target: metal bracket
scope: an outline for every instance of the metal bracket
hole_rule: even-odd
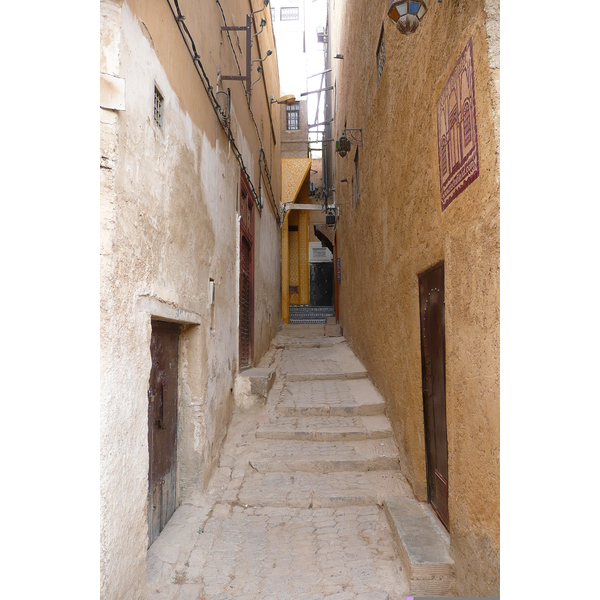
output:
[[[362,128],[345,128],[343,134],[354,142],[357,146],[362,147],[363,143],[362,142]],[[359,132],[356,134],[352,132]]]
[[[221,31],[246,31],[246,75],[237,75],[233,76],[227,75],[221,75],[221,80],[223,81],[228,80],[245,81],[245,85],[246,93],[250,96],[252,91],[251,72],[251,49],[252,37],[251,30],[252,18],[250,14],[246,14],[246,26],[221,26]]]

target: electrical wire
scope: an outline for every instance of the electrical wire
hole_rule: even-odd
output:
[[[177,24],[183,39],[204,87],[220,125],[226,134],[235,156],[248,182],[257,207],[261,210],[262,204],[244,162],[242,154],[237,145],[229,124],[230,115],[226,114],[221,107],[215,95],[197,50],[192,36],[185,22],[185,17],[182,13],[177,0],[173,0],[175,7],[171,4],[171,0],[166,0]],[[270,174],[265,161],[264,165],[271,194],[271,198],[275,207],[277,224],[281,225],[281,216],[274,200],[275,196],[272,189]],[[248,105],[260,144],[259,161],[260,168],[260,156],[264,154],[262,143],[255,120],[248,101]],[[234,51],[239,73],[241,74],[238,61]],[[217,0],[224,20],[225,20],[222,8]],[[249,94],[245,91],[247,99]]]
[[[251,100],[250,95],[244,85],[243,87],[246,101],[251,118],[254,125],[256,134],[260,144],[259,159],[259,167],[260,165],[260,154],[265,155],[263,147],[263,143],[260,134],[251,106]],[[275,201],[275,196],[273,192],[270,173],[266,161],[263,161],[265,172],[267,176],[270,192],[271,192],[270,197],[271,198],[276,211],[278,224],[281,224],[280,214]],[[238,75],[242,76],[241,68],[229,30],[225,30],[237,67]],[[215,0],[218,6],[223,20],[224,27],[228,27],[225,15],[220,0]]]

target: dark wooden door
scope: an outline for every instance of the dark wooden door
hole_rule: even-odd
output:
[[[240,369],[252,366],[251,365],[251,285],[250,287],[251,248],[249,243],[245,236],[242,236],[241,243],[240,274]]]
[[[315,262],[310,264],[310,306],[333,306],[334,296],[334,273],[333,262],[327,262],[319,263]]]
[[[149,482],[148,515],[149,545],[156,539],[174,512],[176,507],[177,445],[178,356],[179,326],[172,323],[152,321],[151,348],[152,365],[149,384],[148,399]]]
[[[422,373],[427,469],[428,500],[445,526],[449,528],[448,495],[448,461],[445,386],[445,326],[444,303],[444,265],[440,264],[419,276]]]
[[[239,328],[239,352],[240,370],[252,366],[253,356],[254,286],[253,246],[254,232],[254,203],[249,186],[243,174],[241,178],[240,209],[240,267],[239,292],[239,313],[240,317]]]

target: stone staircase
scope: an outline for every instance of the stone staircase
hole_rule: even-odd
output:
[[[309,324],[326,324],[327,317],[331,317],[335,316],[334,306],[321,306],[299,305],[289,305],[289,324]]]
[[[447,595],[451,593],[454,578],[454,564],[448,553],[449,542],[445,531],[430,514],[430,507],[415,500],[409,485],[399,469],[398,452],[382,398],[367,376],[367,372],[341,337],[337,343],[323,347],[323,338],[300,338],[300,344],[291,342],[294,336],[288,332],[273,345],[280,354],[276,362],[277,380],[268,396],[265,417],[256,429],[255,440],[247,450],[252,474],[244,480],[237,500],[244,505],[310,508],[364,506],[382,506],[393,535],[402,567],[408,578],[411,593],[422,595]]]

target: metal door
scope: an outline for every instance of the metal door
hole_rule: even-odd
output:
[[[444,267],[443,263],[419,275],[422,373],[427,469],[428,499],[444,526],[449,527],[448,499],[448,461],[445,386],[445,336],[444,293]]]
[[[152,365],[149,384],[148,399],[149,482],[148,515],[149,546],[156,539],[174,512],[176,507],[177,445],[178,356],[179,326],[172,323],[152,321],[151,348]]]

